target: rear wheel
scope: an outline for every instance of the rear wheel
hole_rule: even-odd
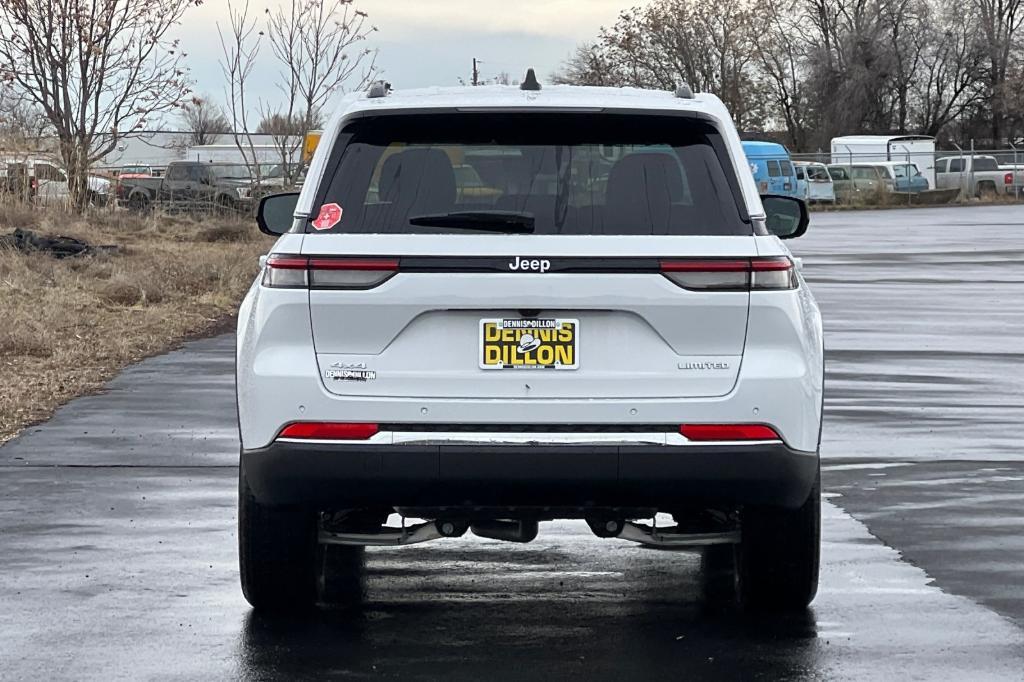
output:
[[[747,507],[742,514],[742,537],[736,553],[739,599],[743,606],[752,610],[798,611],[806,608],[814,598],[818,584],[820,543],[820,472],[805,502],[797,510],[772,507]]]
[[[735,553],[733,545],[712,545],[704,548],[701,554],[701,585],[704,601],[709,604],[728,604],[734,602],[736,593],[736,574]]]
[[[219,196],[215,202],[217,215],[226,216],[237,214],[239,210],[236,202],[227,196]]]
[[[244,467],[239,468],[239,512],[238,521],[241,586],[246,599],[255,609],[273,611],[295,611],[307,609],[315,604],[317,593],[317,525],[315,513],[299,507],[273,507],[261,504],[255,498],[245,478]]]
[[[148,211],[150,202],[148,197],[141,193],[137,193],[130,196],[128,200],[128,206],[130,210],[139,213],[144,213]]]
[[[323,603],[335,606],[354,606],[361,602],[364,591],[364,572],[365,548],[361,546],[323,545],[319,549],[320,563],[320,598]]]

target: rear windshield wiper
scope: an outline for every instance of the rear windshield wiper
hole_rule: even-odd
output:
[[[513,233],[533,234],[535,221],[533,215],[509,211],[465,211],[439,214],[434,214],[415,216],[409,219],[410,224],[420,226]]]

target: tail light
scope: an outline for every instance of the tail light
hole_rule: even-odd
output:
[[[661,273],[679,286],[691,290],[742,291],[761,290],[788,290],[797,288],[798,281],[792,261],[786,257],[767,257],[747,259],[671,260],[661,260]]]
[[[679,431],[687,439],[693,441],[780,441],[781,437],[772,427],[760,424],[685,424],[680,426]]]
[[[377,286],[389,279],[398,271],[399,259],[381,258],[360,258],[308,256],[281,254],[271,254],[267,260],[262,281],[263,286],[278,288],[351,289],[369,289]]]
[[[1007,172],[1004,176],[1004,185],[1012,185],[1014,182],[1014,172]]]
[[[379,425],[372,423],[307,422],[297,422],[286,426],[279,434],[278,438],[285,438],[307,440],[367,440],[379,432]]]

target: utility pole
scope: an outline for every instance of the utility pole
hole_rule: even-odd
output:
[[[478,62],[477,58],[473,58],[472,79],[472,86],[479,86],[479,79]]]

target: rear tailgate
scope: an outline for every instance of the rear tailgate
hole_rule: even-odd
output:
[[[397,262],[397,271],[378,286],[362,290],[313,289],[309,292],[312,327],[320,373],[328,390],[336,395],[374,397],[495,398],[666,398],[722,396],[736,383],[745,341],[749,298],[748,291],[702,291],[683,288],[661,274],[657,265],[665,258],[726,260],[756,256],[755,238],[740,236],[650,236],[640,240],[611,236],[401,235],[320,234],[305,237],[302,255],[388,259]],[[557,320],[575,326],[575,368],[485,369],[481,367],[482,321]],[[521,259],[548,263],[546,272],[511,270]]]

